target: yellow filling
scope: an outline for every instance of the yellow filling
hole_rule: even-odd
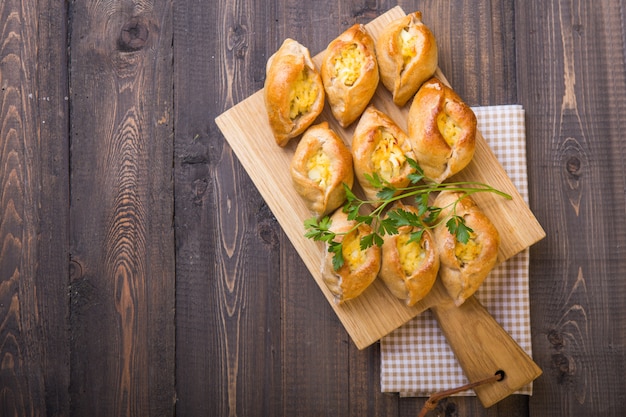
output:
[[[308,112],[318,96],[318,86],[313,81],[309,75],[307,70],[303,70],[299,75],[292,87],[290,94],[290,110],[289,117],[293,120],[299,116]]]
[[[437,125],[440,132],[448,145],[452,147],[460,137],[462,129],[455,121],[452,117],[443,110],[437,117]]]
[[[412,27],[405,27],[400,32],[399,38],[401,47],[401,54],[403,58],[405,66],[410,60],[415,57],[417,53],[416,46],[418,33],[416,29]]]
[[[406,160],[404,153],[401,148],[397,138],[385,129],[379,129],[376,142],[376,145],[371,157],[374,169],[384,181],[390,181],[399,175],[402,167]]]
[[[330,166],[330,160],[327,154],[320,148],[307,162],[308,178],[318,183],[322,188],[326,188],[326,187],[330,180],[331,175]]]
[[[361,73],[361,69],[364,64],[364,55],[362,51],[358,49],[356,44],[352,44],[347,47],[342,49],[341,53],[334,58],[334,67],[335,75],[341,82],[347,86],[352,86],[356,81]]]
[[[470,236],[470,238],[466,244],[457,241],[455,248],[455,255],[461,264],[464,264],[473,260],[480,254],[481,250],[481,244],[474,239],[474,236]]]
[[[344,257],[345,264],[349,267],[350,271],[354,271],[358,268],[365,263],[366,259],[365,251],[361,250],[360,243],[360,235],[357,231],[353,233],[350,233],[344,237],[342,248],[343,257]]]
[[[423,262],[426,256],[426,254],[419,242],[415,241],[408,243],[410,237],[410,233],[402,233],[397,236],[396,244],[399,256],[400,263],[406,275],[411,276],[420,266]]]

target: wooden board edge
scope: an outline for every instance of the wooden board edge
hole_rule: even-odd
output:
[[[274,196],[266,180],[254,172],[254,162],[237,140],[232,140],[227,133],[235,123],[230,123],[236,119],[238,110],[261,100],[263,92],[261,89],[215,118],[216,123],[276,217],[335,312],[358,348],[362,349],[376,342],[429,307],[428,305],[419,305],[415,307],[407,307],[388,292],[379,279],[366,293],[380,292],[387,295],[382,297],[385,302],[389,301],[397,320],[382,322],[375,317],[366,328],[359,321],[355,321],[353,316],[355,311],[369,309],[377,298],[369,300],[365,293],[357,299],[339,306],[333,302],[333,296],[318,275],[320,270],[322,252],[321,246],[316,259],[311,258],[302,247],[312,243],[303,237],[303,231],[295,233],[283,224],[290,214],[285,212],[284,205],[278,202],[271,203]],[[525,227],[531,237],[523,243],[518,242],[505,256],[499,256],[499,263],[527,248],[545,237],[545,232],[511,182],[504,170],[498,162],[499,174],[511,184],[505,191],[514,196],[514,213],[525,213],[524,220]],[[393,20],[405,14],[399,5],[365,25]],[[483,137],[479,133],[478,146],[485,150],[497,161]],[[300,223],[308,216],[296,217]],[[437,74],[447,81],[439,69]],[[258,155],[263,154],[263,149],[259,149]],[[319,59],[322,50],[314,59]],[[237,133],[245,136],[245,132],[241,131]],[[466,172],[458,175],[470,175]]]

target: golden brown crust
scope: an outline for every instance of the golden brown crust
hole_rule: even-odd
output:
[[[327,48],[321,66],[320,72],[326,93],[333,115],[342,127],[347,127],[359,117],[375,93],[379,80],[378,65],[376,59],[374,41],[362,24],[355,24],[330,43]]]
[[[406,187],[410,181],[408,176],[414,171],[407,161],[407,158],[415,159],[408,136],[392,119],[371,105],[364,112],[355,129],[351,147],[354,164],[355,175],[366,196],[370,200],[375,200],[378,189],[373,187],[365,176],[376,173],[382,178],[397,188]]]
[[[400,106],[406,104],[424,82],[434,75],[438,62],[438,49],[435,37],[430,30],[421,20],[421,12],[415,12],[391,22],[380,35],[376,42],[376,51],[381,79],[386,88],[392,93],[394,103]],[[411,56],[406,56],[409,51]]]
[[[439,250],[441,266],[439,274],[448,293],[458,307],[475,292],[496,264],[500,238],[498,231],[492,223],[470,197],[464,197],[456,203],[455,214],[464,218],[467,226],[473,230],[470,239],[466,245],[457,241],[456,237],[449,232],[444,221],[436,227],[434,232],[436,244]],[[443,208],[439,218],[446,218],[453,210],[454,202],[460,198],[463,194],[456,192],[443,191],[434,201],[434,206]]]
[[[336,242],[343,242],[343,249],[344,265],[339,270],[334,270],[332,262],[333,253],[326,252],[323,263],[322,274],[323,280],[335,297],[335,302],[339,304],[359,296],[377,277],[381,264],[381,248],[375,245],[360,251],[359,244],[360,238],[373,232],[371,227],[363,223],[355,230],[345,235],[336,236]],[[344,233],[353,228],[356,222],[347,219],[347,214],[338,208],[331,217],[331,230],[336,233]],[[354,259],[359,257],[360,261]]]
[[[285,146],[291,138],[298,136],[311,125],[323,110],[325,94],[321,78],[311,59],[308,49],[294,40],[287,38],[277,52],[271,56],[267,63],[264,90],[264,96],[270,127],[279,146]]]
[[[411,105],[408,116],[408,134],[416,157],[426,176],[432,180],[439,183],[465,168],[473,158],[475,147],[476,127],[477,121],[474,113],[470,107],[466,105],[454,91],[436,78],[432,78],[421,86]]]
[[[382,250],[382,264],[379,275],[393,294],[398,298],[405,301],[408,306],[412,306],[426,296],[430,291],[435,282],[440,265],[440,260],[434,238],[429,230],[425,228],[420,242],[409,243],[410,234],[419,230],[410,226],[399,227],[399,233],[394,235],[385,235]],[[399,203],[391,207],[391,211],[399,209],[412,212],[417,215],[418,211],[415,207]]]
[[[307,129],[297,146],[290,165],[290,171],[294,188],[304,200],[311,212],[318,216],[322,216],[341,206],[346,197],[343,183],[352,188],[354,180],[352,157],[350,151],[339,136],[329,127],[326,121]]]

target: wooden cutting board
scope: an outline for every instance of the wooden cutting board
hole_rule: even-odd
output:
[[[408,307],[389,292],[381,280],[376,280],[360,297],[337,306],[332,295],[323,282],[320,269],[325,249],[322,244],[305,238],[303,222],[312,215],[292,186],[289,165],[297,144],[296,138],[284,148],[277,146],[268,123],[262,91],[258,92],[217,117],[216,123],[282,227],[359,350],[367,347],[430,307],[444,323],[440,324],[459,360],[471,369],[463,368],[470,380],[486,376],[482,373],[486,368],[492,373],[507,366],[507,385],[499,383],[500,388],[492,393],[490,389],[484,390],[486,394],[479,396],[485,405],[490,405],[536,378],[542,372],[508,336],[473,297],[464,309],[452,308],[446,295],[437,287],[423,301],[412,307]],[[501,245],[498,256],[500,263],[545,237],[545,233],[479,132],[475,156],[470,165],[452,179],[461,181],[468,180],[486,183],[511,195],[511,201],[489,193],[474,194],[473,198],[492,221],[501,235]],[[392,102],[390,93],[381,84],[371,102],[380,110],[388,115],[406,132],[409,105],[399,108]],[[375,39],[386,24],[406,14],[397,6],[365,26]],[[316,122],[327,121],[349,146],[355,124],[346,129],[340,128],[327,106]],[[485,324],[490,331],[481,333],[480,344],[468,347],[463,341],[473,336],[465,324],[470,317],[478,323]],[[484,353],[483,345],[489,345],[489,340],[497,340],[501,348]],[[312,58],[319,68],[322,57],[321,53]],[[436,75],[446,83],[444,75],[439,70]],[[476,358],[481,367],[475,366]]]

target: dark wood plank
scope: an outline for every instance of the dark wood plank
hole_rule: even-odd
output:
[[[624,191],[626,186],[624,133],[626,108],[625,38],[624,33],[625,16],[622,2],[547,1],[534,3],[516,2],[519,96],[527,111],[531,204],[548,236],[531,251],[531,299],[535,356],[546,373],[537,382],[530,406],[531,414],[580,416],[593,415],[622,416],[626,407],[625,355],[626,327],[626,283],[624,279],[626,232]]]
[[[277,225],[213,123],[214,117],[262,87],[266,60],[287,36],[306,44],[313,54],[322,50],[336,35],[356,22],[365,23],[394,6],[391,2],[291,3],[266,2],[262,7],[223,2],[211,7],[191,2],[177,4],[174,15],[176,86],[176,165],[177,295],[177,370],[178,392],[177,415],[242,413],[248,415],[315,415],[335,413],[343,415],[416,415],[424,399],[403,399],[380,392],[378,347],[357,351],[294,250]],[[460,89],[472,104],[494,104],[515,102],[515,85],[512,1],[501,4],[482,3],[480,8],[457,8],[451,15],[445,2],[429,2],[422,7],[434,15],[433,28],[440,32],[444,45],[455,45],[443,57]],[[476,413],[484,412],[475,398],[450,400],[449,407]],[[507,409],[525,409],[526,398],[511,398],[503,407]],[[463,31],[451,29],[466,21],[480,22],[474,27],[466,23]],[[466,54],[480,57],[468,63]],[[209,373],[212,380],[199,385]],[[203,25],[204,21],[215,21],[216,25]],[[402,5],[410,12],[415,5]],[[316,30],[320,27],[337,30]]]
[[[177,314],[176,319],[177,351],[177,416],[216,415],[281,415],[281,320],[279,255],[280,241],[278,225],[223,138],[214,122],[215,116],[262,87],[263,78],[258,66],[266,49],[257,47],[265,42],[272,16],[268,11],[276,5],[271,2],[183,2],[175,3],[174,18],[175,108],[175,150]]]
[[[72,3],[70,17],[64,4],[5,1],[0,6],[2,41],[0,48],[0,353],[0,415],[330,415],[415,416],[425,400],[379,393],[379,348],[356,349],[212,121],[215,116],[263,86],[266,58],[290,35],[318,52],[340,31],[355,22],[367,22],[396,3],[363,1],[315,2],[164,2],[156,4]],[[471,3],[429,0],[399,3],[407,11],[421,9],[441,44],[441,66],[457,91],[471,104],[523,103],[527,112],[531,206],[549,235],[530,253],[534,356],[544,371],[531,398],[512,396],[485,411],[474,397],[445,399],[431,415],[511,416],[617,414],[626,409],[625,306],[624,258],[621,249],[626,245],[624,148],[621,143],[626,105],[624,11],[620,1],[535,3],[482,1]],[[70,63],[66,57],[66,40],[71,32]],[[72,75],[68,94],[68,67]]]
[[[175,304],[172,164],[173,142],[172,11],[170,2],[164,1],[146,7],[145,3],[80,2],[73,5],[71,19],[71,150],[72,154],[71,195],[71,247],[72,261],[77,273],[71,277],[71,350],[72,370],[71,399],[73,415],[111,416],[156,416],[173,415],[175,402],[174,369],[175,348],[174,315]]]
[[[418,3],[416,10],[422,10],[424,22],[431,28],[437,39],[440,51],[439,65],[453,87],[469,105],[489,105],[517,103],[516,82],[516,60],[514,38],[515,29],[514,22],[515,17],[513,0],[500,1],[454,2],[435,0],[429,0]],[[403,6],[408,13],[412,6]]]
[[[0,415],[7,416],[69,415],[68,389],[70,380],[67,320],[68,240],[69,157],[67,142],[68,121],[66,39],[66,15],[64,5],[53,2],[9,1],[0,2],[0,275]]]
[[[215,116],[263,86],[265,61],[287,35],[299,39],[316,53],[352,22],[365,23],[396,4],[386,1],[250,2],[104,3],[72,3],[68,17],[65,3],[4,1],[0,5],[0,243],[0,415],[329,415],[415,416],[425,400],[380,393],[378,345],[359,352],[354,346],[212,121]],[[406,11],[421,9],[441,44],[441,66],[454,87],[471,104],[523,103],[527,112],[531,206],[549,235],[530,253],[534,356],[544,371],[531,398],[512,396],[486,411],[475,398],[446,398],[431,415],[514,416],[541,415],[620,415],[626,406],[625,370],[626,316],[623,250],[626,243],[624,147],[621,143],[626,105],[624,10],[620,1],[482,2],[472,3],[431,0],[399,2]],[[69,33],[71,62],[67,62],[66,44]],[[72,75],[68,94],[68,67]]]

